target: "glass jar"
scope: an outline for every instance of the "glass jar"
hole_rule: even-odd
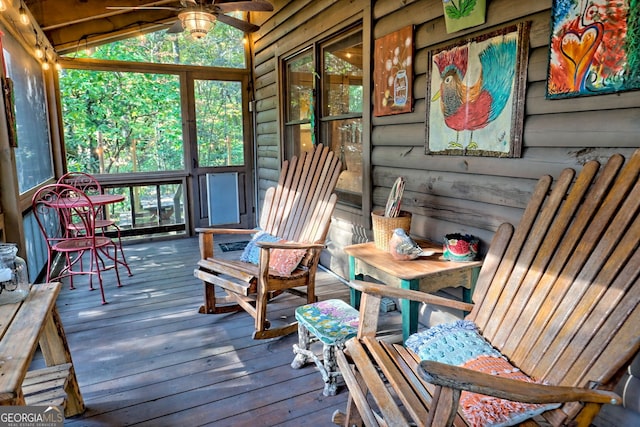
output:
[[[408,94],[407,92],[408,88],[408,77],[405,70],[401,68],[396,74],[394,78],[394,105],[398,107],[402,107],[406,105]]]
[[[0,304],[6,304],[19,302],[25,299],[30,290],[26,264],[24,260],[16,255],[18,250],[17,245],[9,243],[0,243]]]

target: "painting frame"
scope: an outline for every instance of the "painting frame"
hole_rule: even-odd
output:
[[[374,61],[373,84],[374,88],[373,99],[374,108],[373,115],[377,117],[413,112],[413,74],[414,38],[414,25],[409,25],[375,40],[374,45]]]
[[[522,22],[459,40],[449,45],[428,51],[425,151],[426,155],[449,155],[499,157],[520,157],[522,148],[525,97],[528,65],[530,21]],[[461,132],[464,139],[469,134],[468,144],[460,143]],[[482,87],[472,87],[481,80],[485,83]],[[463,92],[465,101],[454,98]]]

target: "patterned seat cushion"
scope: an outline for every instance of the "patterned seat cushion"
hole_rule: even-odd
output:
[[[257,245],[257,242],[276,242],[282,239],[281,238],[270,234],[264,231],[260,230],[255,233],[252,237],[251,241],[247,244],[242,253],[240,259],[241,261],[248,262],[254,264],[259,264],[259,257],[260,249]]]
[[[286,276],[290,275],[297,267],[304,257],[306,253],[306,249],[272,249],[269,262],[269,267],[281,275]],[[270,234],[264,231],[258,231],[253,237],[251,241],[247,244],[240,258],[241,261],[258,264],[259,262],[260,247],[256,244],[259,242],[275,242],[286,243],[287,241],[279,237]]]
[[[480,334],[475,324],[469,321],[463,320],[452,323],[438,325],[410,336],[405,343],[406,347],[412,350],[423,360],[430,360],[457,366],[494,375],[527,382],[536,382],[510,363],[501,353],[490,345]],[[559,404],[532,404],[516,402],[470,392],[463,391],[460,398],[460,405],[464,416],[470,426],[509,426],[517,424],[548,410],[559,407]]]
[[[342,344],[347,340],[356,335],[359,321],[359,312],[354,308],[342,300],[332,299],[298,307],[295,312],[296,319],[302,324],[315,336],[325,344],[334,345]]]

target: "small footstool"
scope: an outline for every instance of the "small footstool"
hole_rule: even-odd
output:
[[[291,364],[292,368],[299,369],[311,360],[315,362],[322,375],[325,384],[323,392],[324,396],[334,396],[337,391],[337,378],[340,374],[337,365],[335,351],[343,349],[346,341],[356,335],[359,321],[359,312],[344,301],[336,299],[331,299],[298,307],[295,312],[295,316],[298,322],[298,344],[292,346],[295,357]],[[323,362],[310,349],[310,344],[320,340],[323,344]]]

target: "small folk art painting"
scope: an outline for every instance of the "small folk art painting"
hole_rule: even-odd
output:
[[[547,82],[547,98],[551,99],[611,93],[627,90],[640,89],[640,3],[636,0],[554,0],[552,6],[550,54]]]
[[[485,22],[486,8],[486,0],[442,0],[443,4],[445,22],[447,33],[453,33],[471,27],[483,24]]]
[[[14,148],[18,148],[16,123],[15,112],[15,102],[13,86],[13,82],[10,78],[2,76],[0,79],[4,98],[5,114],[7,122],[7,126],[10,146]]]
[[[413,97],[413,26],[410,25],[376,40],[374,47],[374,116],[382,116],[403,113],[412,111]]]
[[[4,33],[0,30],[0,82],[5,110],[5,115],[7,123],[9,145],[14,148],[18,148],[17,137],[17,131],[15,113],[15,96],[13,86],[13,81],[8,77],[7,68],[5,61],[5,51],[3,47],[2,40]]]
[[[463,40],[453,45],[430,51],[428,55],[426,131],[426,154],[507,157],[519,157],[521,152],[527,65],[528,61],[529,34],[530,22],[522,23]]]

